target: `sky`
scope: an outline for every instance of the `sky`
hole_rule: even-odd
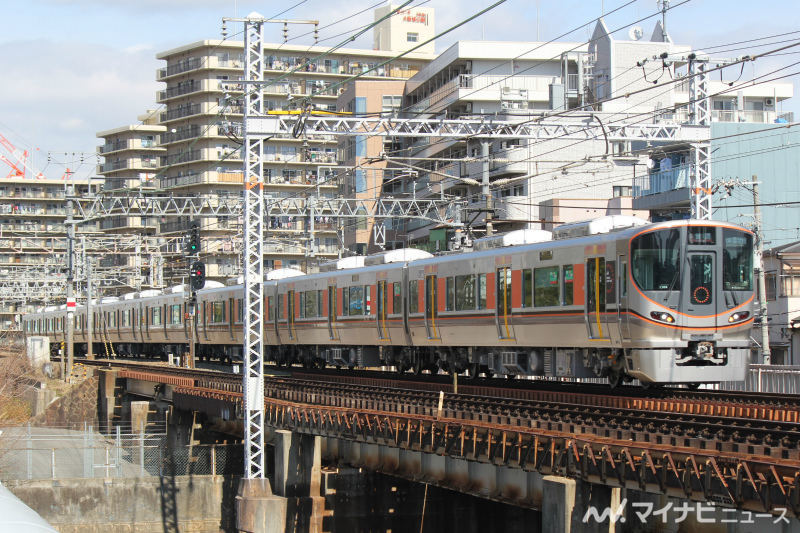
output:
[[[97,132],[136,122],[136,117],[148,109],[158,109],[154,95],[165,86],[155,81],[156,70],[166,64],[156,59],[156,53],[199,40],[220,38],[221,17],[244,16],[254,11],[266,17],[320,20],[320,26],[336,23],[320,30],[321,45],[336,45],[372,19],[377,0],[297,0],[256,2],[241,0],[0,0],[0,6],[5,14],[0,37],[0,133],[19,149],[31,151],[33,163],[49,177],[60,177],[68,167],[79,177],[95,173]],[[587,41],[595,18],[603,14],[610,30],[621,28],[615,36],[625,40],[631,23],[638,23],[648,37],[660,15],[656,0],[508,0],[491,11],[436,41],[437,53],[459,40],[538,40],[551,40]],[[666,24],[674,42],[701,48],[791,32],[797,33],[760,42],[800,41],[800,10],[797,0],[671,0]],[[484,0],[415,0],[436,9],[436,30],[441,32],[491,4]],[[800,46],[785,55],[748,64],[742,79],[800,61]],[[780,45],[756,48],[746,43],[730,46],[725,58],[757,53]],[[800,115],[800,75],[784,79],[794,83],[796,97],[782,109]],[[267,41],[281,43],[280,24],[267,28]],[[372,48],[371,31],[347,47]],[[308,31],[306,26],[290,27],[290,39]],[[295,44],[312,44],[311,35],[290,41]],[[800,72],[800,64],[780,72],[784,74]],[[228,29],[231,36],[242,29],[231,22]]]

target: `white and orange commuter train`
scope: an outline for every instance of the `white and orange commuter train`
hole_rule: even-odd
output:
[[[508,246],[509,235],[476,241],[475,250],[435,256],[415,249],[394,250],[367,257],[351,257],[321,266],[319,273],[307,274],[290,268],[272,271],[264,283],[264,318],[265,360],[284,365],[355,367],[389,366],[401,371],[426,369],[514,376],[607,377],[612,384],[635,378],[645,383],[701,383],[743,380],[747,369],[753,313],[753,234],[744,228],[720,222],[689,220],[649,223],[619,216],[561,226],[553,232],[522,230],[522,243]],[[95,354],[105,341],[119,354],[161,357],[188,349],[187,306],[183,292],[144,292],[98,302],[92,307]],[[199,358],[234,360],[241,358],[243,330],[243,288],[240,284],[200,290],[192,334]],[[63,340],[66,310],[62,305],[24,316],[24,331],[29,335],[45,335],[57,342]],[[86,307],[76,310],[74,336],[79,354],[87,348]]]

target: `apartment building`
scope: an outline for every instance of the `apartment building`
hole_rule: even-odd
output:
[[[97,153],[104,158],[104,162],[98,165],[97,172],[103,179],[101,194],[120,195],[130,194],[145,195],[155,190],[157,173],[160,165],[160,158],[167,150],[160,145],[162,135],[166,130],[165,126],[158,124],[158,113],[152,109],[137,117],[138,122],[99,132],[96,136],[103,141],[97,148]],[[131,288],[142,289],[142,282],[150,277],[151,262],[156,262],[159,269],[163,264],[158,249],[156,254],[143,259],[140,255],[120,254],[110,254],[100,258],[99,267],[111,269],[121,267],[120,272],[127,271],[131,273],[118,277],[116,289],[126,291]],[[129,236],[154,236],[158,229],[159,221],[156,217],[128,216],[121,215],[102,219],[98,228],[108,235]],[[174,275],[180,275],[174,264],[168,264],[168,268],[175,270]],[[159,272],[157,279],[163,277]]]
[[[53,291],[41,289],[42,281],[49,281],[54,286],[65,280],[65,274],[67,233],[65,222],[67,216],[66,195],[71,188],[76,196],[84,196],[98,188],[99,182],[88,178],[79,179],[65,174],[64,179],[9,176],[0,183],[0,277],[5,281],[0,290],[0,330],[19,330],[19,315],[32,311],[47,298],[59,297]],[[85,232],[96,232],[96,225],[87,224],[80,228]],[[28,284],[41,288],[34,290],[22,290]]]
[[[688,123],[689,83],[665,83],[652,91],[636,92],[686,72],[691,46],[674,44],[658,23],[648,39],[639,28],[626,40],[613,38],[602,20],[595,26],[590,45],[563,43],[461,41],[453,45],[407,82],[403,110],[435,117],[471,117],[476,120],[498,118],[531,119],[552,111],[581,108],[607,122],[629,120]],[[405,145],[407,155],[432,161],[423,164],[436,172],[407,181],[402,192],[421,191],[429,196],[449,195],[469,199],[468,213],[474,213],[473,229],[484,231],[487,200],[480,187],[466,183],[463,178],[482,179],[484,151],[488,147],[490,191],[494,210],[492,224],[494,230],[542,228],[604,214],[656,213],[656,217],[687,216],[689,210],[688,165],[689,145],[670,146],[668,150],[648,149],[644,143],[607,143],[603,140],[579,142],[562,140],[493,140],[485,148],[481,142],[440,139],[421,139]],[[792,96],[792,84],[776,82],[745,88],[712,79],[712,137],[718,124],[746,125],[788,119],[777,111],[782,101]],[[411,221],[406,226],[406,242],[434,248],[427,223]],[[671,58],[666,68],[661,56]],[[447,162],[462,157],[466,162]]]
[[[765,275],[766,297],[769,321],[769,339],[772,356],[770,361],[774,364],[784,364],[795,365],[800,364],[800,240],[773,248],[764,252],[763,260]]]
[[[158,121],[165,128],[160,145],[163,149],[157,185],[161,192],[184,195],[242,196],[243,178],[241,149],[243,44],[228,40],[208,40],[189,44],[157,54],[166,66],[157,70],[157,79],[167,85],[157,98],[164,107]],[[411,53],[399,60],[376,67],[397,54],[383,50],[338,49],[320,59],[314,59],[331,49],[320,46],[303,46],[283,43],[265,45],[266,66],[264,77],[272,81],[263,89],[266,109],[273,111],[296,109],[300,99],[307,99],[319,110],[336,111],[338,95],[344,91],[343,81],[354,75],[365,74],[360,79],[384,82],[404,80],[415,74],[433,58],[429,53]],[[265,195],[269,198],[304,197],[311,195],[334,197],[340,194],[340,183],[332,177],[337,174],[337,139],[333,136],[306,139],[285,136],[271,139],[264,146],[264,171]],[[203,237],[202,258],[206,261],[208,278],[224,279],[239,274],[240,220],[203,218],[200,222]],[[305,264],[309,259],[308,220],[286,215],[267,220],[264,252],[265,268]],[[340,250],[341,238],[339,225],[323,216],[314,221],[316,257],[323,261],[336,257]],[[187,231],[190,220],[162,222],[157,231],[163,235],[180,235]]]

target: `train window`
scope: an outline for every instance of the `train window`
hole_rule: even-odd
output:
[[[476,291],[476,277],[473,273],[469,275],[457,276],[455,278],[455,309],[458,311],[475,309]]]
[[[177,325],[181,324],[181,304],[174,304],[170,306],[170,324]]]
[[[268,321],[274,321],[274,297],[270,295],[267,299],[267,311]],[[243,321],[243,306],[240,302],[240,310],[239,317],[240,321]]]
[[[225,323],[225,314],[226,302],[222,301],[214,301],[211,306],[211,310],[210,323]]]
[[[323,294],[323,290],[317,290],[317,312],[316,316],[320,317],[324,316],[324,310],[323,306],[324,302]]]
[[[533,307],[533,294],[532,271],[531,269],[524,269],[522,272],[522,307]]]
[[[507,316],[511,314],[513,285],[510,267],[502,267],[497,269],[497,313],[502,316]]]
[[[535,307],[542,307],[555,306],[559,305],[559,267],[550,267],[534,269],[534,303]]]
[[[612,304],[616,302],[616,265],[615,261],[607,261],[605,266],[606,278],[605,288],[606,292],[606,303]]]
[[[564,282],[563,286],[562,305],[573,305],[574,301],[574,280],[573,265],[565,265],[563,268],[563,278]]]
[[[753,264],[753,244],[751,235],[738,230],[723,229],[723,290],[729,290],[748,291],[752,290]]]
[[[156,326],[161,324],[161,308],[159,307],[153,307],[152,310],[152,320],[151,325],[152,325]]]
[[[244,314],[244,306],[243,299],[237,299],[237,322],[242,323]],[[271,321],[272,311],[271,306],[268,306],[269,308],[268,312],[270,316]],[[270,303],[272,297],[270,297]]]
[[[355,286],[349,288],[349,315],[351,316],[364,314],[364,307],[363,303],[364,295],[364,287],[360,286]]]
[[[115,328],[117,326],[117,322],[116,311],[113,311],[109,313],[109,327]]]
[[[402,301],[401,286],[400,282],[394,282],[392,285],[393,298],[392,299],[392,314],[402,314]]]
[[[371,286],[364,286],[364,315],[369,315],[371,310],[371,303],[372,299],[371,296],[376,296],[373,294],[371,295]]]
[[[454,277],[446,277],[446,292],[445,311],[454,311]]]
[[[346,316],[350,314],[349,309],[349,289],[345,287],[342,291],[342,299],[343,303],[342,310],[342,316]]]
[[[477,279],[477,309],[486,309],[487,305],[487,274],[478,274]]]
[[[671,290],[680,289],[680,231],[676,229],[664,229],[645,233],[631,240],[631,252],[630,263],[633,279],[640,288],[645,291],[660,290]]]
[[[284,302],[287,296],[283,295],[278,295],[277,312],[278,310],[278,319],[284,319],[285,312],[284,311],[285,305],[284,307]]]
[[[708,305],[713,303],[713,260],[711,255],[705,254],[696,254],[690,256],[690,275],[691,297],[691,303],[694,304]]]
[[[620,296],[624,298],[627,294],[627,261],[620,261],[619,283],[620,291]]]
[[[318,296],[317,291],[308,291],[303,293],[304,299],[301,303],[304,307],[304,316],[307,318],[311,318],[317,316],[318,308],[318,304],[317,300]]]
[[[419,313],[419,292],[418,294],[419,280],[410,280],[409,283],[408,297],[409,301],[409,313]]]

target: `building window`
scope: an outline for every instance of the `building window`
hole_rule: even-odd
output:
[[[613,197],[628,197],[632,196],[632,186],[613,186]]]
[[[777,277],[776,272],[767,272],[765,275],[765,279],[766,297],[767,301],[771,301],[776,299],[777,289]]]
[[[418,42],[419,36],[417,32],[408,32],[407,35],[407,42]]]
[[[395,113],[399,111],[401,107],[402,100],[402,96],[398,95],[382,95],[382,113]]]

